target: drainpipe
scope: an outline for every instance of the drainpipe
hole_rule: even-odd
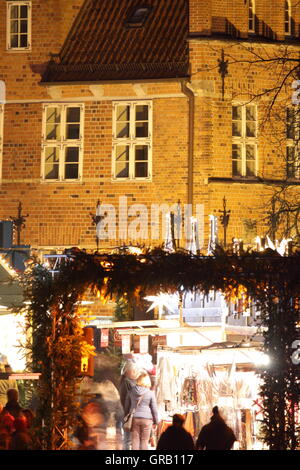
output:
[[[182,81],[181,86],[182,92],[187,96],[189,105],[189,113],[188,146],[188,176],[187,199],[187,203],[191,204],[192,212],[193,214],[193,178],[194,156],[194,125],[195,103],[195,92],[192,87],[191,83],[187,81]]]

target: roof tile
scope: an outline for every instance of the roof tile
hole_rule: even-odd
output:
[[[188,34],[188,0],[130,0],[86,0],[61,50],[58,60],[50,62],[43,77],[42,82],[59,82],[144,79],[175,78],[188,76],[188,47],[186,39]],[[143,26],[135,28],[126,26],[126,19],[130,10],[139,6],[149,6],[151,10]]]

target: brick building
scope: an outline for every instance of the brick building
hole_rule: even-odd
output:
[[[45,251],[60,250],[73,245],[95,249],[95,232],[90,213],[94,213],[97,201],[117,207],[117,228],[110,238],[99,243],[103,249],[131,242],[157,245],[164,240],[164,227],[160,230],[158,239],[152,236],[151,204],[192,204],[195,215],[197,205],[204,205],[204,252],[207,246],[209,230],[209,214],[219,215],[225,195],[231,212],[227,240],[237,237],[251,243],[256,235],[264,236],[267,232],[268,202],[275,188],[288,179],[288,197],[295,198],[299,192],[299,170],[294,160],[287,169],[286,158],[287,147],[294,148],[294,137],[286,132],[286,107],[291,104],[293,74],[289,77],[280,93],[271,119],[266,119],[265,110],[273,95],[264,92],[277,86],[287,70],[295,65],[294,61],[261,63],[258,58],[270,59],[283,56],[294,60],[299,54],[300,5],[289,1],[245,0],[150,0],[143,2],[136,0],[13,0],[0,2],[0,74],[2,97],[0,125],[1,159],[0,221],[14,216],[20,200],[28,217],[20,242]],[[120,198],[126,199],[129,222],[137,217],[140,203],[148,206],[149,216],[144,225],[148,228],[134,240],[122,225],[119,210]]]

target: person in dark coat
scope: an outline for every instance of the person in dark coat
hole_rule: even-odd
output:
[[[230,450],[237,439],[236,438],[231,428],[227,426],[223,418],[220,416],[219,411],[217,406],[215,406],[212,411],[213,411],[213,415],[210,423],[202,427],[197,440],[196,444],[196,448],[200,450]]]
[[[154,391],[150,390],[151,386],[151,382],[148,374],[143,372],[137,379],[136,384],[129,393],[126,398],[125,407],[124,411],[126,415],[134,410],[131,433],[132,439],[132,450],[148,450],[148,445],[151,433],[152,427],[156,428],[158,421],[158,417],[156,399]]]
[[[10,413],[14,418],[18,418],[22,413],[23,410],[19,403],[19,397],[18,390],[14,389],[11,389],[7,390],[7,402],[5,408],[4,406],[4,411],[6,411]]]
[[[173,421],[172,425],[167,428],[161,435],[158,442],[156,450],[166,451],[171,450],[195,450],[194,442],[191,434],[184,429],[183,426],[185,419],[182,415],[176,414],[173,417]]]
[[[126,362],[125,366],[121,377],[119,389],[120,399],[124,414],[125,416],[125,411],[124,413],[126,399],[128,395],[132,389],[136,384],[136,380],[138,375],[138,369],[135,363],[131,362]],[[131,450],[131,432],[124,430],[124,437],[123,450]]]

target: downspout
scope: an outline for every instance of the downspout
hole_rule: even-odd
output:
[[[194,154],[194,119],[195,111],[195,93],[190,82],[186,81],[182,81],[181,84],[182,92],[187,96],[189,105],[189,113],[188,136],[188,173],[187,196],[187,203],[191,205],[192,212],[193,214],[193,192]]]

